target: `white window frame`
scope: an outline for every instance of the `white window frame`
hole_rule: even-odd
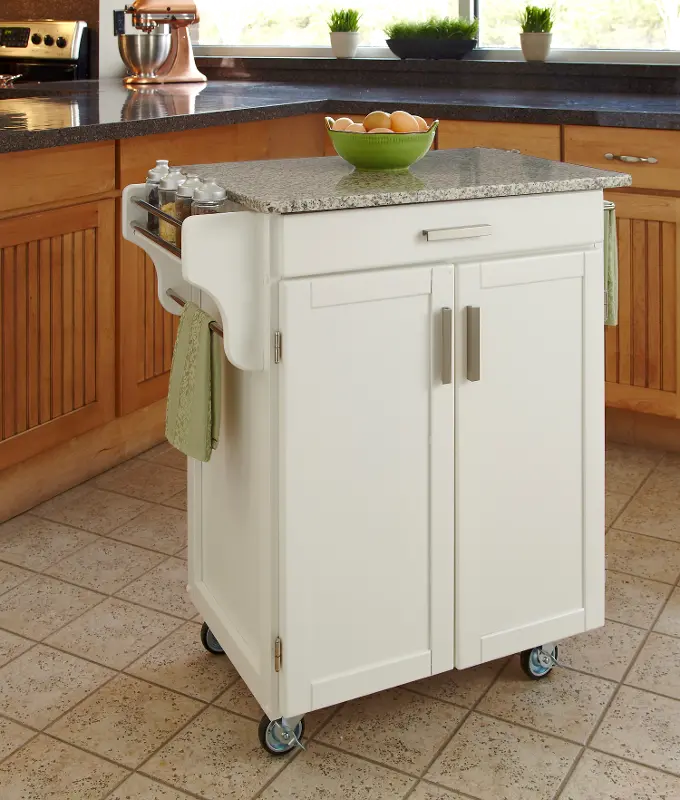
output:
[[[654,50],[636,50],[552,49],[550,58],[550,62],[645,64],[680,64],[680,51]],[[303,47],[285,46],[232,45],[200,45],[194,41],[194,51],[197,56],[230,57],[279,57],[302,58],[333,58],[330,46],[307,46]],[[486,60],[525,61],[518,44],[517,48],[477,48],[466,60]],[[388,47],[359,47],[356,58],[398,59]],[[470,18],[474,15],[475,0],[459,0],[459,14]]]

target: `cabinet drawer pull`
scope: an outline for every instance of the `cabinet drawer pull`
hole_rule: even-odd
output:
[[[443,307],[441,313],[442,343],[442,369],[441,376],[442,384],[446,385],[452,383],[452,338],[453,326],[452,321],[453,313],[451,308]]]
[[[608,153],[606,153],[604,157],[609,160],[618,160],[627,163],[645,163],[654,164],[658,163],[658,159],[651,157],[641,157]]]
[[[422,235],[429,241],[438,241],[477,238],[492,235],[492,225],[482,224],[484,225],[478,225],[438,229],[424,230]]]
[[[466,373],[468,381],[475,382],[480,380],[481,376],[481,340],[480,317],[480,307],[466,306],[466,331],[467,339],[466,368]]]

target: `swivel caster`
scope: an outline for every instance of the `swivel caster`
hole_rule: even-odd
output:
[[[535,648],[523,651],[520,655],[520,664],[522,669],[528,677],[534,680],[538,680],[543,678],[551,672],[554,666],[558,664],[558,657],[559,653],[557,644],[546,644]]]
[[[304,720],[300,719],[293,727],[289,727],[284,719],[270,721],[266,715],[261,718],[258,730],[258,737],[263,748],[270,754],[277,757],[285,755],[297,747],[305,749],[301,742],[304,732]]]
[[[207,651],[215,655],[223,655],[224,651],[205,621],[202,626],[200,636],[201,642]]]

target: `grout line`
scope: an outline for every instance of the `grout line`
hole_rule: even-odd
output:
[[[659,578],[651,578],[647,576],[638,575],[638,574],[608,567],[606,571],[623,575],[660,584],[667,586],[676,586],[677,579],[672,582],[658,579]],[[661,542],[665,540],[657,540]]]
[[[664,767],[654,766],[621,754],[615,754],[604,750],[598,747],[590,745],[587,750],[615,759],[619,759],[637,767],[642,767],[649,770],[658,772],[672,777],[678,780],[680,777],[678,773],[670,771]]]
[[[664,543],[680,545],[680,540],[672,539],[655,535],[627,529],[621,527],[617,527],[615,523],[612,523],[607,530],[612,531],[616,531],[628,534],[629,535],[638,536]]]

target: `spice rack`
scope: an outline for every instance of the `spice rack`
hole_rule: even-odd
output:
[[[181,233],[182,222],[171,215],[152,205],[142,198],[137,197],[130,199],[134,204],[148,213],[162,221],[176,228]],[[133,221],[131,225],[133,229],[143,236],[154,242],[174,255],[181,257],[181,245],[174,245],[164,239],[158,234],[154,233],[141,223]],[[178,240],[181,244],[181,238],[178,234]]]

